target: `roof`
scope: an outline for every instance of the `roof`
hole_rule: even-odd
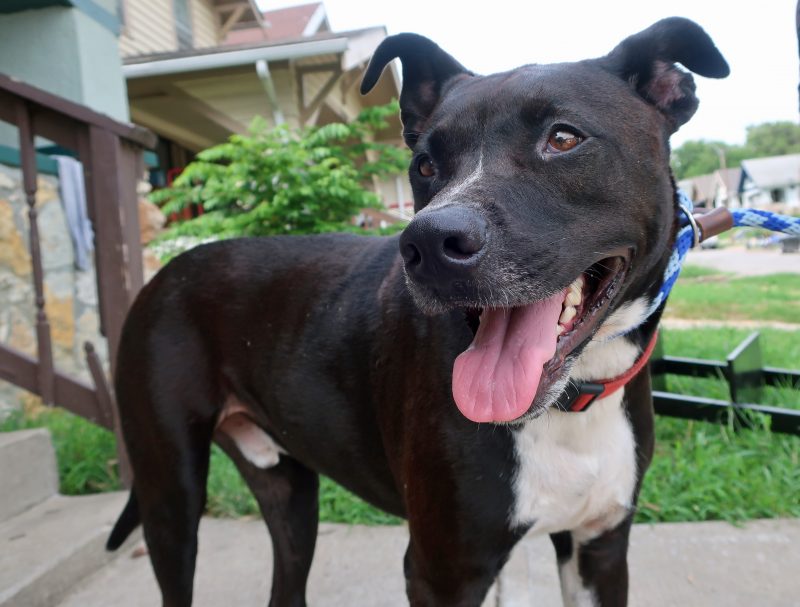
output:
[[[715,172],[720,184],[724,186],[728,192],[734,192],[738,189],[741,178],[742,169],[738,168],[729,168],[724,170],[719,170]]]
[[[711,201],[715,198],[716,192],[715,174],[707,174],[681,180],[678,184],[679,188],[685,191],[693,201],[700,203]]]
[[[123,73],[126,79],[190,72],[207,69],[225,68],[253,63],[259,60],[274,61],[341,53],[345,54],[343,69],[347,70],[368,59],[377,44],[375,41],[385,37],[385,29],[381,26],[343,32],[325,32],[312,36],[272,42],[266,41],[251,44],[190,49],[161,53],[128,57],[123,60]],[[366,40],[369,44],[358,44]]]
[[[272,41],[284,40],[315,35],[320,32],[330,30],[325,9],[322,3],[317,2],[262,12],[263,22],[263,27],[240,27],[231,31],[227,36],[223,44],[243,44],[267,40]]]
[[[255,0],[211,0],[211,4],[214,8],[220,18],[222,23],[229,19],[233,19],[237,27],[251,27],[260,25],[262,22],[262,17]]]
[[[764,190],[774,189],[800,183],[800,153],[787,155],[752,159],[742,161],[742,170],[754,183],[758,187]]]

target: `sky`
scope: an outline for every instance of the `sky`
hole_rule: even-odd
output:
[[[325,5],[332,29],[337,32],[383,24],[391,35],[408,31],[428,36],[472,71],[483,74],[506,70],[523,64],[569,61],[604,55],[624,38],[645,28],[661,18],[678,15],[694,20],[708,32],[731,66],[731,75],[722,81],[695,76],[700,107],[695,116],[672,137],[672,145],[677,146],[689,139],[706,139],[737,143],[744,142],[747,125],[779,120],[798,121],[798,46],[795,28],[795,0],[762,0],[758,2],[724,2],[720,0],[673,0],[669,3],[644,0],[555,0],[550,2],[497,0],[481,3],[427,0],[397,0],[393,2],[360,0],[326,0]],[[256,0],[263,10],[305,3],[288,0]]]

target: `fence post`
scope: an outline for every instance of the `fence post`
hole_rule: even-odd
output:
[[[735,403],[760,403],[764,382],[762,370],[762,359],[758,331],[752,333],[735,348],[727,357],[727,363],[726,378],[729,385],[731,400]]]
[[[656,344],[651,355],[650,361],[651,377],[651,390],[667,391],[667,380],[666,375],[663,371],[663,365],[661,364],[664,358],[663,334],[659,331]]]
[[[136,193],[137,172],[143,165],[133,157],[141,152],[124,143],[115,134],[91,125],[88,134],[89,199],[97,235],[96,250],[98,291],[102,330],[107,340],[112,378],[116,369],[116,356],[123,324],[126,314],[143,283],[142,254],[139,233]],[[131,486],[132,476],[120,429],[118,413],[114,405],[112,409],[114,430],[117,438],[120,477],[124,485]]]

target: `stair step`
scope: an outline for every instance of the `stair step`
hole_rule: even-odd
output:
[[[49,607],[55,604],[79,581],[113,559],[114,554],[105,552],[104,544],[112,526],[127,500],[126,491],[94,495],[70,497],[56,495],[16,516],[0,523],[0,607]]]
[[[55,456],[49,433],[45,428],[0,433],[0,509],[0,523],[19,514],[56,494],[58,490],[58,475]]]

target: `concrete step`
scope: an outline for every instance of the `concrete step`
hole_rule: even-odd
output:
[[[0,433],[0,523],[49,498],[58,492],[58,476],[55,455],[49,433],[45,428]]]
[[[112,525],[127,500],[127,492],[71,497],[56,495],[0,524],[0,607],[50,607],[58,603],[72,586],[110,561],[114,556],[104,551],[104,544]]]

